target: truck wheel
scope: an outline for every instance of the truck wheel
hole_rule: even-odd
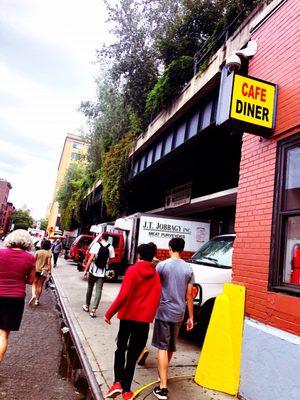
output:
[[[84,270],[82,263],[79,263],[78,261],[77,265],[77,269],[80,273],[81,272]]]
[[[198,325],[198,329],[195,332],[197,336],[197,340],[200,345],[202,346],[205,338],[210,319],[214,304],[215,300],[216,299],[212,299],[208,301],[202,306],[200,313],[200,316]]]
[[[107,270],[105,274],[106,280],[109,282],[116,282],[118,279],[118,275],[115,270],[111,269],[109,270]]]

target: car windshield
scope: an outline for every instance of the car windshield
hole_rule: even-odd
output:
[[[232,257],[234,237],[230,236],[226,237],[217,237],[209,241],[202,246],[191,258],[191,262],[214,266],[219,267],[228,268],[232,268]]]

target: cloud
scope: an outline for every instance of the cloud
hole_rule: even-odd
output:
[[[44,216],[47,207],[52,199],[58,163],[66,134],[85,130],[84,116],[76,111],[80,102],[93,97],[95,90],[94,76],[97,75],[97,65],[91,63],[95,58],[95,50],[101,41],[110,41],[104,22],[106,18],[102,3],[98,0],[1,0],[0,17],[0,38],[1,43],[0,76],[0,176],[11,181],[13,188],[9,198],[20,208],[25,202],[33,210],[33,216]]]
[[[43,42],[40,39],[29,36],[18,30],[13,26],[8,25],[5,21],[1,21],[0,30],[1,59],[10,69],[29,77],[34,76],[36,82],[40,82],[44,85],[49,85],[73,91],[75,82],[80,86],[85,87],[84,80],[88,78],[80,73],[81,66],[80,59],[70,52],[66,52],[63,47],[51,43]]]

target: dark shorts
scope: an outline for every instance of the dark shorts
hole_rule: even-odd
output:
[[[156,319],[155,321],[153,333],[152,344],[155,347],[161,350],[168,350],[172,352],[176,352],[176,342],[181,322],[175,323]]]
[[[20,326],[23,314],[24,308],[24,304],[25,300],[24,298],[6,297],[0,297],[0,329],[10,331],[18,331]]]

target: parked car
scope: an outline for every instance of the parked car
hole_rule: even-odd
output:
[[[223,284],[231,281],[232,271],[232,260],[233,246],[235,235],[233,234],[215,236],[206,243],[190,258],[189,262],[193,269],[195,277],[194,304],[194,315],[195,321],[194,334],[199,338],[199,342],[202,343],[204,339],[214,304],[216,296],[222,292]]]
[[[94,236],[92,235],[79,235],[74,241],[71,246],[69,252],[69,258],[76,262],[80,264],[84,261],[85,255],[88,249],[94,238]]]

